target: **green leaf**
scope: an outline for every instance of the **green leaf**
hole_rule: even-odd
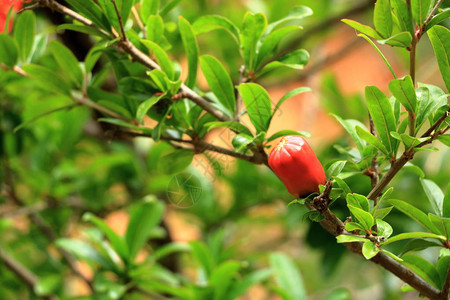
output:
[[[393,206],[389,207],[381,208],[376,209],[373,213],[374,218],[377,219],[381,219],[381,220],[389,214],[393,207]]]
[[[399,262],[403,262],[403,259],[399,257],[391,252],[384,249],[381,249],[381,253],[382,252],[386,254],[395,260]]]
[[[389,83],[389,88],[392,93],[397,100],[406,108],[406,110],[412,113],[415,113],[417,100],[414,85],[410,76],[409,75],[401,79],[397,79],[393,80]]]
[[[199,49],[196,38],[195,34],[190,23],[185,19],[181,16],[179,16],[179,29],[182,40],[188,61],[188,76],[186,81],[186,85],[191,88],[195,85],[197,74],[197,69],[199,53]]]
[[[267,138],[267,141],[270,142],[280,137],[288,135],[301,136],[305,137],[309,137],[311,136],[308,132],[291,130],[282,130],[278,132]]]
[[[138,126],[132,124],[119,119],[109,118],[99,118],[98,121],[100,122],[104,122],[112,124],[129,128],[146,133],[147,134],[151,134],[151,130],[148,128],[146,128]]]
[[[420,256],[408,253],[402,256],[403,261],[404,260],[403,264],[405,265],[435,287],[438,288],[440,285],[440,278],[438,273],[434,265],[429,262],[421,257]]]
[[[232,143],[233,147],[235,148],[237,152],[242,153],[246,152],[247,148],[247,146],[254,142],[255,139],[256,138],[245,134],[238,134],[233,138]]]
[[[246,70],[249,72],[255,72],[257,55],[257,45],[259,40],[262,36],[267,26],[267,19],[265,15],[260,13],[254,14],[250,12],[247,12],[244,17],[244,18],[240,34],[241,47],[245,65]]]
[[[448,241],[449,239],[450,241],[450,218],[446,218],[440,217],[430,213],[428,213],[428,219],[436,226],[437,230],[436,234],[439,234],[446,237]]]
[[[360,121],[349,119],[345,120],[343,119],[339,116],[334,114],[330,114],[334,117],[335,117],[348,133],[355,143],[358,149],[361,154],[363,153],[363,150],[366,145],[366,143],[364,139],[360,138],[356,130],[356,126],[358,126],[365,129],[365,127]]]
[[[274,272],[274,276],[277,284],[286,294],[289,300],[301,300],[306,299],[306,293],[305,289],[303,285],[303,281],[300,273],[295,266],[294,262],[287,256],[281,253],[272,253],[270,256],[270,264]]]
[[[410,45],[412,41],[412,37],[410,33],[405,31],[396,34],[386,39],[380,40],[378,40],[378,43],[383,44],[404,48],[408,48]]]
[[[309,59],[309,54],[305,49],[300,49],[291,52],[281,57],[276,60],[269,63],[264,66],[260,72],[259,70],[258,76],[262,76],[262,75],[275,69],[281,67],[287,67],[293,69],[299,70],[303,69],[306,64],[308,63]]]
[[[268,130],[270,123],[270,119],[272,115],[271,110],[271,103],[269,95],[265,89],[261,86],[257,84],[253,83],[248,83],[244,84],[241,84],[238,88],[247,109],[247,111],[251,121],[258,133],[261,132],[265,132]]]
[[[161,67],[161,68],[167,75],[170,80],[176,80],[175,76],[175,72],[171,61],[166,52],[156,43],[151,41],[145,40],[141,40],[142,45],[143,44],[152,51],[154,56],[155,56],[157,62]]]
[[[49,90],[49,91],[62,93],[65,94],[70,94],[70,88],[65,81],[62,80],[60,76],[53,71],[43,66],[35,65],[29,64],[31,65],[26,65],[22,67],[25,72],[34,80],[39,83],[42,87]]]
[[[393,231],[393,229],[390,224],[380,219],[376,219],[377,229],[378,236],[382,236],[386,238],[388,238],[392,235]]]
[[[443,205],[444,195],[442,191],[438,185],[432,181],[427,179],[420,178],[420,181],[427,197],[429,200],[433,209],[438,216],[443,216]]]
[[[405,0],[391,0],[391,4],[393,11],[394,15],[396,16],[400,26],[401,31],[408,31],[411,35],[414,34],[414,30],[410,11],[407,4]]]
[[[441,282],[441,284],[445,282],[450,264],[450,249],[444,248],[443,247],[440,251],[439,257],[436,266],[436,268],[440,276]]]
[[[365,241],[362,247],[362,252],[363,256],[367,259],[370,259],[377,255],[380,250],[374,243],[370,241]]]
[[[109,39],[109,36],[105,34],[99,30],[93,27],[85,26],[87,25],[69,24],[60,24],[62,25],[58,25],[56,29],[57,33],[61,33],[66,30],[69,30],[79,32],[90,35],[98,36],[104,39]]]
[[[165,93],[169,91],[170,85],[169,79],[168,79],[167,75],[163,71],[156,69],[147,73],[153,82],[158,88],[161,92]]]
[[[365,90],[365,94],[368,107],[369,111],[374,123],[376,130],[379,135],[382,142],[390,154],[395,155],[394,151],[398,142],[390,136],[390,131],[396,131],[396,125],[394,116],[392,108],[388,99],[377,87],[373,86],[368,86]]]
[[[250,273],[235,283],[230,291],[229,291],[224,299],[227,300],[233,300],[244,294],[250,287],[268,279],[273,273],[271,269],[264,269],[258,270]]]
[[[236,102],[232,80],[231,80],[230,76],[225,68],[217,59],[212,56],[205,55],[200,58],[200,62],[201,68],[211,90],[217,97],[220,102],[234,114]]]
[[[361,24],[355,21],[347,19],[342,19],[342,23],[343,22],[348,25],[366,35],[373,38],[378,39],[383,39],[383,38],[377,31],[370,27],[366,25]]]
[[[428,31],[428,35],[434,50],[441,74],[446,86],[447,90],[450,91],[450,30],[442,26],[438,25],[432,28]]]
[[[412,137],[404,133],[403,133],[399,135],[398,134],[397,132],[391,132],[391,136],[392,136],[397,139],[401,140],[404,144],[406,149],[411,149],[417,146],[421,143],[430,139],[431,137],[420,138]]]
[[[141,124],[143,124],[144,117],[146,116],[149,109],[161,99],[163,95],[160,96],[152,97],[145,101],[140,104],[137,109],[136,116],[137,121]]]
[[[347,205],[350,211],[356,218],[359,222],[365,229],[367,231],[371,229],[375,222],[372,215],[368,212],[362,209],[348,204],[349,205]]]
[[[336,237],[338,243],[342,243],[359,242],[364,242],[368,241],[367,239],[362,237],[351,235],[346,235],[342,234]]]
[[[365,130],[359,126],[356,126],[356,131],[359,137],[360,137],[383,153],[388,157],[390,156],[390,153],[385,146],[379,139],[366,130]]]
[[[379,0],[375,3],[374,14],[374,20],[373,20],[376,31],[383,37],[386,38],[390,37],[393,29],[391,9],[390,4],[390,0]]]
[[[387,59],[380,50],[371,39],[364,34],[358,34],[358,36],[363,38],[372,45],[379,54],[385,63],[388,68],[395,79],[397,79],[397,77],[392,67]]]
[[[405,202],[400,200],[395,200],[392,199],[384,201],[388,204],[392,205],[402,212],[410,217],[423,226],[431,232],[436,233],[438,232],[436,227],[432,223],[429,219],[427,215],[417,208],[408,203]]]
[[[311,88],[307,87],[301,87],[290,91],[283,96],[278,102],[275,107],[273,111],[272,116],[275,115],[275,114],[283,103],[290,98],[302,93],[306,92],[310,92],[312,91]]]
[[[74,55],[69,49],[59,42],[55,40],[55,41],[50,42],[49,47],[50,51],[54,57],[62,71],[63,71],[64,75],[70,78],[72,83],[74,83],[76,87],[81,87],[83,83],[83,73],[80,66],[78,61]]]
[[[229,33],[233,37],[238,44],[239,42],[239,35],[240,33],[238,28],[228,19],[222,16],[218,15],[208,15],[206,16],[202,16],[195,21],[192,25],[194,31],[196,35],[212,31],[213,30],[222,29]]]
[[[129,250],[129,260],[133,261],[139,251],[147,241],[151,232],[160,222],[162,218],[164,210],[164,205],[153,198],[152,201],[148,201],[137,205],[131,210],[129,222],[125,236],[125,240]]]
[[[191,249],[190,248],[187,244],[183,243],[172,242],[161,247],[154,251],[151,255],[156,260],[158,260],[168,256],[174,253],[183,252],[187,252]]]
[[[147,20],[150,15],[157,15],[159,11],[160,4],[160,0],[143,0],[142,3],[140,12],[141,18],[143,21]]]
[[[342,160],[340,160],[335,162],[328,168],[327,173],[327,178],[337,176],[340,174],[347,162],[348,161]]]
[[[14,37],[17,43],[21,60],[24,62],[28,62],[28,58],[30,57],[33,46],[35,34],[36,20],[34,13],[32,11],[28,10],[19,15],[14,27]]]
[[[229,121],[227,122],[209,122],[204,125],[208,127],[208,131],[209,131],[216,128],[223,127],[228,128],[236,132],[245,134],[249,136],[253,136],[250,130],[239,122]]]
[[[211,275],[209,281],[209,285],[213,288],[214,294],[214,300],[218,300],[223,299],[227,291],[229,290],[234,278],[238,275],[238,271],[242,268],[241,263],[234,261],[226,261],[215,268]]]
[[[215,266],[214,258],[209,250],[203,242],[197,241],[192,241],[188,243],[190,244],[192,254],[195,260],[199,263],[201,267],[204,271],[206,276],[209,277],[212,273],[213,270]]]
[[[158,170],[165,174],[171,175],[179,173],[186,169],[192,162],[194,154],[191,150],[180,150],[173,152],[161,157],[158,162]]]
[[[347,197],[347,195],[351,193],[351,190],[347,184],[344,180],[338,177],[335,177],[334,179],[339,186],[344,192],[346,194],[343,196]]]
[[[159,14],[163,17],[165,16],[176,7],[181,0],[170,0],[172,1],[168,1],[164,7],[162,7]]]
[[[0,34],[0,63],[4,63],[6,66],[10,67],[14,67],[16,64],[18,60],[18,54],[19,56],[18,50],[17,43],[9,36],[5,34]]]
[[[166,49],[171,47],[165,36],[164,31],[165,30],[164,26],[164,22],[161,16],[157,15],[150,15],[147,20],[146,24],[146,31],[147,39],[153,42],[162,48]]]
[[[69,104],[71,105],[67,105],[50,110],[32,117],[29,119],[28,119],[16,127],[15,127],[13,131],[16,132],[22,128],[23,128],[31,124],[37,120],[41,118],[51,114],[57,112],[64,110],[69,110],[77,106],[77,104]]]
[[[116,233],[109,227],[107,225],[103,220],[97,217],[91,213],[88,212],[83,215],[83,220],[90,222],[97,226],[106,236],[111,244],[113,248],[119,256],[124,262],[128,262],[129,250],[125,241],[125,240]]]
[[[427,17],[430,12],[431,9],[434,2],[433,0],[411,0],[411,7],[412,15],[417,24],[420,26],[423,24]]]
[[[360,224],[355,222],[349,222],[345,224],[345,228],[348,232],[357,231],[365,231],[364,227]]]
[[[442,216],[446,218],[450,218],[450,184],[448,185],[447,186],[446,193],[443,202],[443,212]]]
[[[369,200],[365,196],[354,193],[352,194],[347,194],[346,199],[347,204],[361,209],[365,211],[369,211]]]
[[[266,35],[270,34],[273,30],[288,22],[299,20],[303,19],[304,18],[313,14],[313,13],[312,9],[306,6],[294,6],[291,10],[286,17],[283,18],[268,25],[265,33]]]
[[[286,26],[271,32],[268,36],[264,38],[261,45],[258,50],[258,53],[255,65],[255,68],[258,68],[263,61],[273,56],[278,45],[281,39],[286,36],[290,33],[301,28],[297,26]]]
[[[411,251],[419,251],[432,247],[442,247],[442,244],[434,241],[432,241],[421,239],[413,239],[407,243],[403,249],[401,256],[402,255]]]
[[[442,11],[434,16],[427,24],[425,30],[423,31],[426,31],[433,27],[433,26],[437,25],[447,19],[450,18],[450,8],[447,7],[447,8],[442,9]]]
[[[56,246],[65,250],[73,254],[77,258],[90,263],[94,263],[99,264],[103,267],[107,269],[112,269],[112,267],[108,261],[108,260],[103,257],[93,246],[85,242],[78,240],[66,238],[60,238],[55,241]]]
[[[38,277],[37,280],[38,279],[37,283],[33,286],[33,290],[36,295],[41,297],[44,298],[51,298],[63,285],[63,278],[58,274],[52,274],[50,275],[43,275]],[[49,297],[44,297],[46,296],[51,296]]]
[[[437,139],[445,145],[449,147],[450,147],[450,134],[446,134],[444,135],[440,135]]]
[[[108,32],[111,32],[110,24],[109,24],[108,20],[102,12],[96,3],[92,2],[92,0],[67,0],[66,2],[68,3],[76,9],[76,11],[85,16],[95,24]]]

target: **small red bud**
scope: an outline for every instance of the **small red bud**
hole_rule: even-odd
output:
[[[312,149],[303,137],[297,136],[286,136],[282,138],[277,146],[273,148],[269,156],[269,165],[277,176],[281,179],[291,195],[297,197],[304,197],[313,192],[319,192],[319,185],[326,182],[325,172],[320,162]]]

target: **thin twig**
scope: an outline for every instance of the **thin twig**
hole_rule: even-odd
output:
[[[370,180],[371,178],[371,186],[372,190],[378,183],[379,179],[378,157],[377,153],[375,155],[371,162],[371,168],[369,174]],[[369,115],[370,133],[371,131],[372,135],[377,136],[374,123],[372,118],[370,114]],[[377,203],[377,200],[379,198],[374,199],[374,205],[378,204]]]
[[[430,13],[425,20],[421,28],[421,32],[423,32],[430,21],[434,15],[434,14],[442,2],[444,0],[438,0],[433,8]]]
[[[121,13],[119,11],[117,4],[115,0],[110,0],[113,4],[116,14],[118,18],[118,21],[121,33],[122,34],[121,39],[126,42],[127,38],[124,26],[122,19]]]

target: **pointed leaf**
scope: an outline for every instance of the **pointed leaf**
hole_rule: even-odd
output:
[[[440,70],[446,86],[447,90],[450,91],[450,30],[442,26],[438,25],[432,28],[428,31],[428,35],[432,44]]]
[[[282,130],[278,132],[267,138],[267,141],[270,142],[280,137],[288,135],[302,136],[305,137],[311,137],[311,133],[310,135],[309,133],[304,131],[286,130]]]
[[[366,25],[361,24],[355,21],[347,19],[342,19],[342,23],[343,22],[348,25],[366,35],[373,38],[378,39],[383,39],[383,38],[377,31],[370,27]]]
[[[269,127],[271,115],[271,103],[269,95],[265,89],[261,86],[257,84],[253,83],[247,83],[245,84],[241,84],[238,88],[247,109],[248,114],[252,123],[257,131],[258,132],[266,132]]]
[[[444,195],[442,191],[438,185],[432,181],[427,179],[420,178],[420,181],[427,197],[429,200],[433,209],[438,216],[443,216],[443,207]]]
[[[81,87],[83,83],[83,73],[80,66],[78,61],[74,54],[64,45],[57,41],[52,41],[49,45],[50,52],[51,52],[65,76],[69,77],[76,87]]]
[[[202,16],[195,21],[192,25],[194,31],[196,35],[203,33],[209,32],[213,30],[222,29],[226,31],[234,38],[237,43],[239,43],[239,29],[228,19],[222,16],[218,15],[209,15],[205,16]]]
[[[363,256],[367,259],[371,259],[372,258],[380,252],[380,250],[374,243],[370,241],[365,241],[362,248],[362,252]]]
[[[434,2],[433,0],[411,0],[411,9],[413,17],[417,24],[420,26],[423,24],[427,17],[430,12],[430,11]]]
[[[336,237],[338,243],[342,243],[359,242],[365,242],[369,240],[367,239],[362,237],[351,235],[346,235],[342,234]]]
[[[393,29],[391,9],[390,0],[379,0],[375,3],[374,16],[374,25],[376,30],[382,37],[386,38],[390,37]]]
[[[359,126],[356,126],[356,131],[359,137],[360,137],[370,144],[372,145],[387,156],[389,157],[390,153],[382,142],[376,137],[366,130],[365,130]]]
[[[267,26],[267,29],[265,34],[268,34],[278,27],[288,22],[302,19],[313,14],[313,12],[310,7],[304,6],[294,6],[287,16],[275,22],[271,23]]]
[[[34,13],[29,10],[22,13],[18,18],[15,24],[14,31],[14,37],[18,45],[20,57],[23,62],[28,62],[33,46],[35,34],[36,20]]]
[[[267,20],[266,16],[260,13],[255,14],[248,12],[245,14],[240,34],[241,47],[246,70],[249,72],[254,72],[256,67],[257,48],[257,44],[259,40],[263,34],[267,26]]]
[[[411,113],[415,113],[417,99],[416,97],[414,85],[410,76],[409,75],[401,79],[395,79],[389,83],[389,88],[392,93],[399,102]]]
[[[188,76],[186,80],[186,85],[191,88],[195,85],[196,81],[199,52],[199,49],[195,34],[189,22],[181,16],[179,16],[179,29],[182,40],[188,61]]]
[[[375,223],[373,217],[370,213],[363,210],[357,207],[347,204],[349,205],[347,205],[350,211],[356,218],[360,224],[364,227],[366,231],[370,230],[371,228],[374,224]]]
[[[285,292],[289,300],[306,300],[306,292],[303,283],[302,277],[300,273],[295,266],[294,262],[287,256],[281,253],[274,253],[270,255],[270,264],[274,272],[274,276],[278,286]]]
[[[147,40],[141,40],[141,44],[142,43],[153,52],[154,56],[155,56],[158,63],[161,67],[161,68],[167,75],[170,80],[176,80],[175,76],[175,72],[171,61],[164,49],[160,47],[157,43]]]
[[[386,200],[386,203],[392,205],[402,212],[410,217],[419,223],[431,232],[435,233],[439,233],[439,232],[435,226],[429,219],[427,215],[417,208],[408,203],[405,202],[400,200],[396,200],[390,199],[391,200]]]
[[[19,56],[17,44],[11,37],[6,34],[0,34],[0,63],[4,63],[6,66],[11,67],[15,66],[18,60],[18,56]]]

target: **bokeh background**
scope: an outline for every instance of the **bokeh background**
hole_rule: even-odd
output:
[[[84,107],[50,114],[13,133],[15,127],[39,114],[61,106],[67,100],[33,85],[30,81],[0,69],[0,117],[2,146],[0,212],[0,243],[7,246],[17,259],[41,276],[46,276],[71,296],[84,296],[90,293],[85,283],[65,270],[59,261],[58,253],[42,231],[30,222],[30,214],[37,212],[60,236],[84,239],[83,230],[91,226],[80,219],[87,210],[105,219],[108,225],[119,234],[124,234],[129,220],[129,205],[151,194],[167,204],[162,226],[167,232],[166,236],[151,242],[140,254],[140,259],[144,259],[153,246],[171,241],[186,243],[193,240],[213,241],[220,240],[229,257],[246,262],[252,269],[265,268],[268,264],[268,254],[281,251],[292,258],[301,274],[309,299],[325,299],[328,294],[338,288],[349,289],[352,299],[415,299],[416,295],[400,292],[402,282],[375,265],[351,254],[316,224],[302,218],[307,209],[299,205],[286,206],[293,199],[275,175],[267,168],[215,154],[196,155],[190,166],[181,170],[170,146],[143,138],[121,137],[113,127],[94,121],[98,114]],[[377,52],[351,28],[339,21],[347,17],[370,25],[374,1],[318,0],[312,1],[270,0],[192,0],[181,2],[167,17],[176,27],[176,18],[181,14],[190,21],[207,14],[220,14],[239,24],[246,10],[262,12],[271,20],[276,20],[287,14],[292,6],[302,4],[312,8],[315,14],[301,22],[304,29],[284,39],[279,49],[304,48],[311,54],[310,62],[304,70],[284,71],[256,80],[266,87],[274,101],[292,89],[302,86],[312,87],[313,92],[293,97],[283,105],[271,125],[270,134],[286,128],[311,132],[310,143],[325,167],[343,156],[338,148],[351,146],[350,140],[330,113],[368,123],[363,94],[365,86],[374,85],[386,92],[392,76]],[[43,38],[57,39],[65,43],[82,62],[93,42],[85,35],[68,31],[56,32],[55,27],[66,20],[46,9],[37,9],[38,31]],[[225,61],[230,68],[234,81],[238,82],[239,50],[229,36],[219,31],[201,35],[199,39],[201,54],[211,54]],[[418,169],[412,166],[402,171],[392,184],[396,186],[392,197],[405,200],[425,209],[430,206],[418,181]],[[450,175],[450,152],[442,146],[441,151],[431,154],[419,153],[412,163],[423,169],[427,176],[444,188]],[[429,41],[424,38],[419,45],[417,80],[444,87]],[[26,299],[33,297],[7,268],[0,266],[0,299]],[[408,58],[406,51],[379,45],[399,77],[407,74]],[[187,253],[179,257],[170,257],[163,263],[195,281],[195,263]],[[241,300],[281,299],[266,284],[255,285]],[[354,192],[365,194],[370,190],[370,179],[362,175],[348,178],[348,182]],[[230,148],[232,136],[225,130],[217,130],[206,138],[212,143]],[[412,222],[394,211],[387,221],[400,230],[415,230]],[[186,64],[180,40],[169,36],[173,56],[186,70]],[[118,89],[109,68],[105,73],[103,87],[112,92]],[[94,278],[95,272],[86,262],[75,262],[87,278]],[[344,201],[337,201],[334,208],[341,219],[346,217]],[[11,188],[26,206],[20,207],[11,197]],[[399,252],[403,244],[399,243],[391,250]],[[200,79],[200,86],[207,88],[206,80]],[[95,72],[101,72],[103,66],[99,63]],[[433,249],[421,254],[431,256]],[[42,60],[51,59],[45,53]]]

